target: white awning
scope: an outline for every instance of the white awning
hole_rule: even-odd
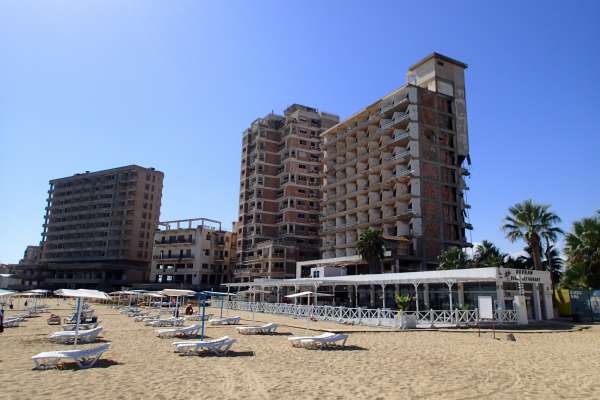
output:
[[[165,289],[158,293],[171,297],[194,296],[196,295],[196,292],[191,290],[173,289]]]
[[[84,289],[61,289],[54,291],[55,295],[60,296],[66,297],[85,298],[89,298],[105,300],[110,300],[110,296],[106,293],[101,291],[96,290]]]
[[[6,290],[2,289],[0,289],[0,297],[5,296],[9,296],[17,294],[16,292]]]
[[[308,291],[304,291],[306,292],[301,292],[284,296],[287,298],[289,298],[310,297],[315,295],[318,297],[333,297],[333,295],[331,294],[319,293]]]

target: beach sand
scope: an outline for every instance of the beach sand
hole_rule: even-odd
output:
[[[279,322],[288,322],[295,327],[280,326],[281,334],[272,336],[240,336],[233,327],[208,327],[205,333],[213,339],[227,334],[237,340],[229,356],[183,356],[173,353],[172,339],[159,339],[152,328],[136,322],[106,306],[94,305],[105,329],[102,340],[112,342],[112,347],[92,369],[34,371],[31,356],[39,352],[73,347],[48,342],[47,335],[62,328],[45,324],[49,314],[29,319],[18,328],[7,328],[0,336],[0,399],[81,399],[92,400],[115,399],[391,399],[465,399],[472,398],[505,399],[521,398],[534,399],[600,399],[600,327],[596,326],[579,332],[553,333],[516,333],[517,342],[506,341],[506,333],[498,333],[496,341],[487,333],[478,338],[477,332],[351,332],[347,349],[322,351],[292,348],[287,341],[288,334],[303,335],[305,322],[278,317]],[[64,318],[70,311],[64,302],[59,310],[52,310]],[[256,314],[257,320],[268,321],[270,315]],[[312,328],[331,326],[311,323]],[[241,325],[251,325],[252,321],[243,320]]]

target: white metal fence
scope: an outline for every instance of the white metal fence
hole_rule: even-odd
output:
[[[387,309],[354,308],[327,306],[313,306],[278,303],[231,301],[224,301],[224,308],[243,311],[285,315],[293,318],[304,319],[308,318],[325,321],[332,321],[344,324],[391,327],[400,327],[401,315],[412,316],[416,318],[418,328],[441,327],[473,326],[478,323],[478,310],[451,310],[406,311],[404,312]],[[517,316],[515,310],[495,310],[495,323],[512,324],[517,323]]]

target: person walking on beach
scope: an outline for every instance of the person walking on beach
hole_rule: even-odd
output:
[[[1,308],[0,309],[0,333],[3,333],[4,330],[3,325],[4,311],[3,307]]]

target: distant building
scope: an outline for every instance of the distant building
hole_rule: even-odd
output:
[[[152,252],[152,243],[159,218],[164,174],[152,168],[145,168],[133,165],[100,171],[80,173],[69,177],[51,180],[44,223],[41,260],[41,268],[45,270],[46,278],[44,285],[50,288],[72,287],[110,289],[145,281],[149,270]]]
[[[39,263],[41,254],[41,246],[29,245],[24,252],[24,256],[23,257],[19,262],[19,264],[35,264]]]
[[[237,261],[234,277],[235,281],[250,281],[256,278],[285,278],[294,276],[297,261],[319,258],[321,242],[319,235],[319,211],[321,195],[321,133],[339,122],[339,116],[319,111],[313,108],[294,103],[284,111],[284,115],[269,114],[254,121],[243,133],[240,185]]]
[[[221,222],[205,218],[195,218],[191,219],[160,222],[158,230],[154,233],[153,257],[149,280],[150,284],[144,286],[157,287],[200,289],[210,289],[219,290],[219,286],[223,283],[230,282],[235,261],[236,247],[236,233],[222,230]]]

